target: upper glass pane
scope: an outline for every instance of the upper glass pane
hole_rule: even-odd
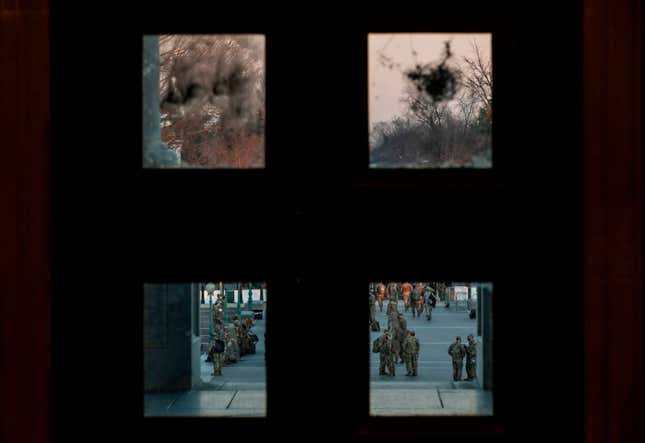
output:
[[[492,168],[492,82],[491,34],[395,33],[375,33],[368,35],[369,81],[369,160],[371,168]]]
[[[144,135],[143,158],[144,167],[153,168],[165,167],[200,168],[233,168],[240,169],[265,167],[265,40],[264,35],[165,35],[144,37],[143,78]]]

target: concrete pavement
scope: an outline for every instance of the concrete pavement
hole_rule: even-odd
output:
[[[202,354],[200,358],[201,384],[190,391],[184,391],[169,393],[148,393],[144,395],[144,416],[220,416],[243,417],[261,417],[266,416],[266,380],[264,342],[265,320],[255,320],[255,324],[252,330],[259,338],[256,348],[256,353],[244,356],[236,363],[223,367],[223,376],[212,376],[213,364],[205,362],[206,354]]]
[[[492,391],[480,390],[478,381],[470,382],[464,381],[452,382],[452,361],[447,351],[450,344],[454,342],[456,336],[462,336],[462,342],[466,342],[466,335],[476,333],[476,320],[468,318],[468,312],[450,312],[438,303],[433,312],[431,321],[427,321],[425,317],[412,317],[412,311],[404,312],[403,301],[398,301],[399,312],[403,312],[409,330],[414,330],[420,342],[420,351],[417,377],[407,377],[405,364],[397,364],[395,377],[383,376],[379,375],[379,354],[370,352],[370,414],[375,415],[492,415]],[[381,326],[381,332],[371,332],[369,347],[387,326],[386,301],[381,313],[376,305],[376,318]],[[462,376],[466,377],[465,367]]]

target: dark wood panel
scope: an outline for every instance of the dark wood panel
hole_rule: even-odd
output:
[[[4,1],[0,6],[0,71],[2,75],[0,90],[2,113],[2,159],[0,175],[2,251],[1,306],[2,319],[0,381],[0,410],[10,412],[2,414],[0,436],[3,441],[40,442],[50,441],[50,390],[51,386],[50,363],[50,274],[49,245],[50,233],[49,200],[49,22],[46,4],[24,6],[11,1]]]
[[[642,215],[643,185],[642,167],[643,163],[642,16],[640,1],[585,0],[584,18],[585,158],[585,304],[586,397],[585,426],[586,443],[640,441],[645,439],[643,424],[643,261]]]

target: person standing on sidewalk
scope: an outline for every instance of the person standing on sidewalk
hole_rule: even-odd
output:
[[[222,376],[222,369],[225,358],[225,335],[224,326],[221,320],[218,317],[214,323],[213,338],[210,344],[209,357],[213,363],[213,376]]]
[[[385,286],[381,281],[376,287],[378,303],[379,305],[380,312],[382,312],[383,304],[385,296],[386,287]]]
[[[403,344],[405,339],[407,335],[407,322],[404,317],[402,313],[398,313],[397,322],[397,328],[394,333],[399,334],[394,337],[395,341],[398,341],[399,355],[400,360],[399,363],[403,363],[405,362],[403,354]]]
[[[423,313],[425,300],[424,297],[424,293],[423,284],[419,282],[416,286],[415,290],[417,302],[415,307],[412,309],[416,308],[418,317],[421,317],[422,313]]]
[[[376,321],[375,317],[375,313],[376,301],[374,294],[370,291],[369,298],[369,310],[370,314],[369,315],[369,320],[370,328],[375,321]]]
[[[406,361],[406,366],[407,372],[406,376],[417,376],[418,361],[418,357],[420,348],[419,340],[416,336],[414,331],[408,331],[407,335],[404,342],[404,353]]]
[[[394,282],[390,282],[387,287],[387,293],[388,299],[395,302],[395,303],[398,302],[398,291],[397,284]]]
[[[418,294],[417,303],[415,307],[413,308],[417,310],[417,317],[421,317],[421,314],[423,314],[423,306],[425,303],[425,301],[423,297],[423,292],[419,293]]]
[[[416,311],[417,297],[413,290],[412,285],[407,282],[402,285],[401,289],[403,294],[404,299],[410,300],[409,304],[412,310],[413,317],[417,316],[416,315]]]
[[[476,363],[477,351],[476,346],[477,344],[472,334],[467,337],[468,342],[468,346],[466,348],[466,368],[467,376],[466,381],[473,381],[476,377]]]
[[[376,339],[373,344],[373,353],[379,353],[379,375],[387,375],[394,376],[394,365],[392,357],[392,342],[390,334],[386,329],[383,334]]]
[[[464,346],[461,342],[461,337],[457,336],[456,341],[449,346],[448,353],[452,357],[453,373],[453,381],[461,381],[463,365],[463,361],[466,353],[466,350]]]
[[[387,307],[386,313],[388,320],[388,329],[392,329],[393,325],[395,325],[398,321],[398,311],[397,302],[390,299],[390,300]]]

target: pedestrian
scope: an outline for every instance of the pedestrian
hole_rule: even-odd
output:
[[[419,318],[422,314],[424,310],[424,303],[425,303],[423,291],[423,287],[422,283],[417,283],[417,285],[415,289],[415,293],[417,294],[417,302],[416,307],[417,311],[417,315]]]
[[[379,353],[379,375],[384,375],[395,376],[395,371],[392,356],[392,340],[389,331],[385,330],[382,335],[375,340],[373,346],[373,352]]]
[[[398,302],[398,291],[397,284],[394,282],[390,282],[387,287],[387,296],[389,300],[396,302]]]
[[[436,297],[433,295],[432,290],[429,286],[426,292],[427,295],[425,303],[426,315],[427,320],[430,321],[432,317],[432,311],[434,308],[436,304]]]
[[[408,299],[408,306],[412,306],[409,304],[412,302],[411,297],[412,290],[412,286],[410,283],[406,282],[401,285],[401,289],[402,297],[404,300],[404,304],[406,299],[407,301]]]
[[[385,286],[381,281],[377,286],[376,291],[377,289],[377,296],[380,312],[382,312],[383,304],[385,296],[386,287]]]
[[[410,298],[410,306],[412,309],[412,317],[416,317],[417,315],[417,303],[419,303],[419,296],[416,292],[412,291],[412,293],[409,298]]]
[[[218,376],[222,375],[222,367],[224,363],[226,347],[225,342],[225,335],[224,326],[220,319],[214,322],[213,331],[213,336],[209,348],[209,357],[213,364],[213,376]]]
[[[476,378],[476,370],[477,344],[472,334],[467,337],[468,342],[468,346],[466,348],[466,368],[467,376],[466,380],[471,381]]]
[[[408,291],[404,291],[406,292],[402,292],[402,296],[404,303],[404,312],[408,312],[408,310],[410,307],[410,292]],[[402,285],[402,289],[403,291],[403,287]]]
[[[376,300],[374,294],[370,291],[369,298],[369,319],[370,327],[376,321],[375,316]]]
[[[414,331],[407,331],[406,337],[404,343],[404,353],[406,360],[407,376],[417,376],[418,361],[418,357],[420,348],[419,340],[416,336]]]
[[[398,311],[397,302],[393,300],[390,299],[387,306],[386,313],[386,314],[388,318],[388,329],[392,329],[391,328],[392,323],[397,321],[398,319]]]
[[[396,320],[394,323],[393,336],[393,343],[394,359],[395,363],[401,364],[404,363],[403,351],[403,343],[405,339],[407,332],[407,323],[403,317],[403,313],[398,313]]]
[[[401,329],[405,331],[406,329],[407,331],[407,322],[403,315],[403,313],[398,313],[398,322]]]
[[[466,352],[465,346],[461,342],[461,337],[457,336],[456,341],[449,346],[448,353],[452,357],[453,375],[453,381],[460,381],[462,376],[463,362]]]

